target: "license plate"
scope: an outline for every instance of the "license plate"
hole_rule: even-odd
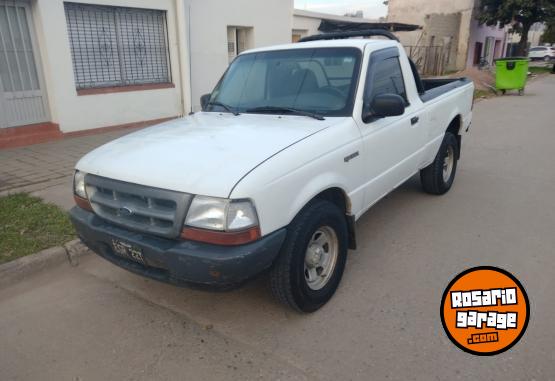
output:
[[[120,241],[122,240],[112,239],[112,246],[114,253],[120,256],[140,263],[145,264],[144,258],[141,249],[126,242]]]

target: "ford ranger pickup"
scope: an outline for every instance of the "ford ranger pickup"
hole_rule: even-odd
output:
[[[70,215],[79,237],[91,250],[116,265],[140,275],[168,283],[213,288],[232,288],[264,273],[277,300],[301,312],[313,312],[331,299],[341,280],[349,249],[356,249],[356,221],[375,203],[418,172],[425,192],[441,196],[452,187],[464,137],[471,124],[474,85],[467,78],[423,80],[395,36],[386,31],[374,30],[353,33],[334,33],[308,37],[298,43],[247,51],[236,57],[212,92],[201,98],[202,111],[124,136],[90,152],[77,163],[74,178],[75,206]],[[356,38],[381,36],[387,39]]]

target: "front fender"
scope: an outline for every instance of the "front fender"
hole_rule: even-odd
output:
[[[362,155],[356,156],[362,149],[360,133],[351,118],[349,123],[343,123],[321,132],[302,142],[291,147],[259,166],[241,181],[232,192],[231,198],[248,198],[253,200],[257,209],[262,235],[267,234],[288,225],[303,207],[322,191],[332,188],[340,188],[348,197],[348,201],[354,212],[362,207],[364,194],[362,189],[363,179],[361,175],[363,171]],[[351,161],[345,159],[355,155]]]
[[[305,206],[318,195],[327,190],[332,188],[336,188],[341,190],[345,197],[345,201],[348,209],[347,212],[350,213],[352,201],[346,190],[348,186],[348,179],[346,179],[341,174],[329,172],[325,172],[314,177],[301,188],[292,201],[287,220],[292,221]]]

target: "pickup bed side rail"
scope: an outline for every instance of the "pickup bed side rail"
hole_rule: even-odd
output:
[[[425,103],[442,95],[455,89],[466,85],[472,82],[470,79],[465,77],[460,78],[446,79],[435,79],[423,80],[424,86],[425,88],[429,86],[431,88],[420,95],[421,100]]]
[[[418,93],[423,103],[425,103],[440,96],[441,95],[471,82],[469,78],[464,77],[458,78],[444,78],[422,79],[413,60],[409,56],[409,61],[412,73],[414,77]]]

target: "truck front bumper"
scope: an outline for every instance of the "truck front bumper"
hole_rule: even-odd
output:
[[[130,231],[107,222],[94,214],[75,206],[70,212],[70,217],[79,237],[92,251],[116,265],[137,274],[160,281],[180,286],[207,286],[213,288],[232,288],[239,285],[270,267],[278,254],[286,235],[285,228],[274,232],[254,242],[238,246],[222,246],[183,240],[172,240]],[[145,263],[140,263],[115,253],[112,246],[114,239],[131,245],[141,250]]]

